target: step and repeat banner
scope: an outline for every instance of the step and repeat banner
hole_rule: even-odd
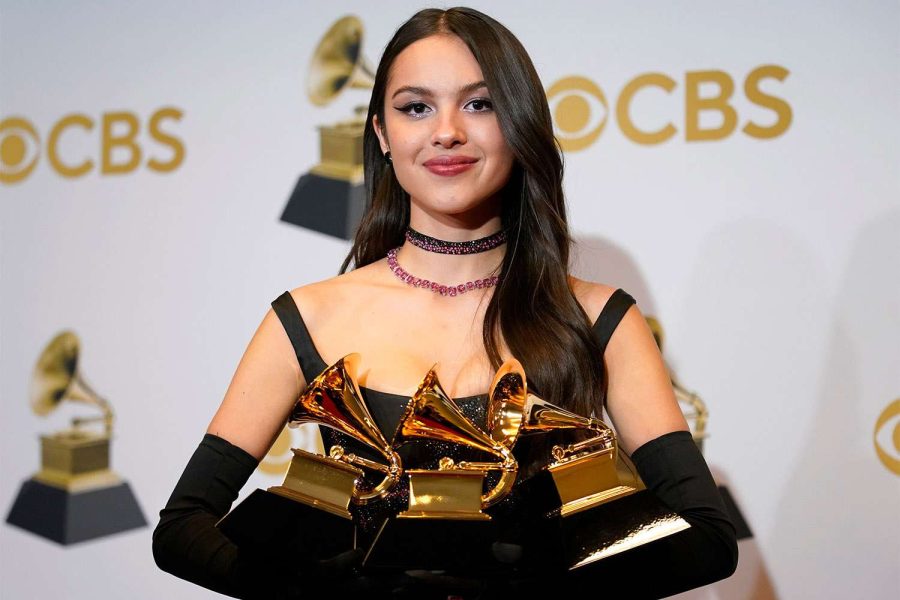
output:
[[[159,512],[224,394],[238,361],[270,302],[285,290],[336,274],[361,209],[358,110],[370,100],[365,63],[375,64],[395,28],[424,5],[412,2],[225,2],[155,3],[0,2],[0,505],[0,598],[205,598],[213,594],[158,571],[151,557],[151,534]],[[685,594],[685,598],[893,598],[900,594],[900,228],[900,6],[895,2],[591,2],[498,2],[472,2],[508,26],[529,50],[544,84],[566,161],[566,188],[578,276],[626,288],[663,329],[665,354],[712,469],[741,524],[740,566],[731,579]],[[304,428],[284,432],[242,493],[280,483],[293,447],[315,448],[316,437]]]

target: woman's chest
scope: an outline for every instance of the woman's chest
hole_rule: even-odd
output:
[[[434,368],[442,387],[452,398],[484,394],[492,380],[493,370],[485,350],[482,335],[482,321],[462,318],[449,318],[445,315],[416,314],[414,310],[408,312],[386,311],[376,314],[361,310],[354,314],[334,315],[319,322],[314,333],[316,346],[325,361],[330,364],[346,354],[356,353],[360,355],[357,377],[360,386],[393,394],[411,396],[430,369]]]

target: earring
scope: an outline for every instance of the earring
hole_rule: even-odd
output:
[[[384,158],[386,162],[388,165],[392,165],[392,161],[391,152],[389,151],[384,153]]]

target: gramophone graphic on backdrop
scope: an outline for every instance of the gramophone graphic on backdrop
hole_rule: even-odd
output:
[[[52,339],[39,356],[31,382],[30,404],[33,411],[42,416],[49,414],[64,402],[70,401],[90,405],[103,411],[100,416],[72,418],[71,427],[54,433],[41,435],[41,469],[23,484],[5,521],[10,524],[64,545],[71,544],[143,526],[147,523],[128,484],[110,469],[110,443],[112,435],[113,413],[110,404],[88,385],[79,370],[80,344],[74,332],[64,331]],[[102,424],[102,431],[84,426]]]
[[[363,141],[366,107],[361,105],[355,109],[355,115],[348,120],[319,127],[320,147],[320,162],[300,177],[281,216],[282,221],[347,240],[351,238],[363,215],[366,203],[363,172]],[[362,54],[363,25],[356,16],[345,16],[334,23],[320,41],[313,55],[308,72],[306,85],[308,98],[315,106],[326,106],[347,88],[371,89],[374,78],[373,70]]]

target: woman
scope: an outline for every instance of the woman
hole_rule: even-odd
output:
[[[569,239],[561,183],[563,162],[553,137],[549,107],[534,67],[518,40],[501,24],[473,9],[422,10],[405,23],[387,46],[376,74],[364,142],[366,181],[370,204],[339,277],[298,288],[274,301],[243,356],[221,406],[176,487],[154,535],[154,554],[161,568],[215,590],[239,596],[271,597],[329,582],[329,575],[355,556],[342,556],[327,564],[304,565],[277,582],[214,528],[283,426],[296,399],[322,367],[353,351],[361,355],[358,372],[368,405],[389,423],[434,362],[443,387],[465,410],[477,412],[498,365],[513,356],[523,363],[530,388],[552,402],[584,415],[607,410],[617,430],[621,448],[630,454],[647,486],[693,525],[689,530],[639,550],[580,569],[562,585],[608,590],[619,583],[634,596],[660,596],[729,576],[737,563],[734,534],[708,470],[692,441],[652,335],[630,297],[607,286],[579,280],[568,274]],[[523,471],[540,464],[541,448],[524,458]]]

